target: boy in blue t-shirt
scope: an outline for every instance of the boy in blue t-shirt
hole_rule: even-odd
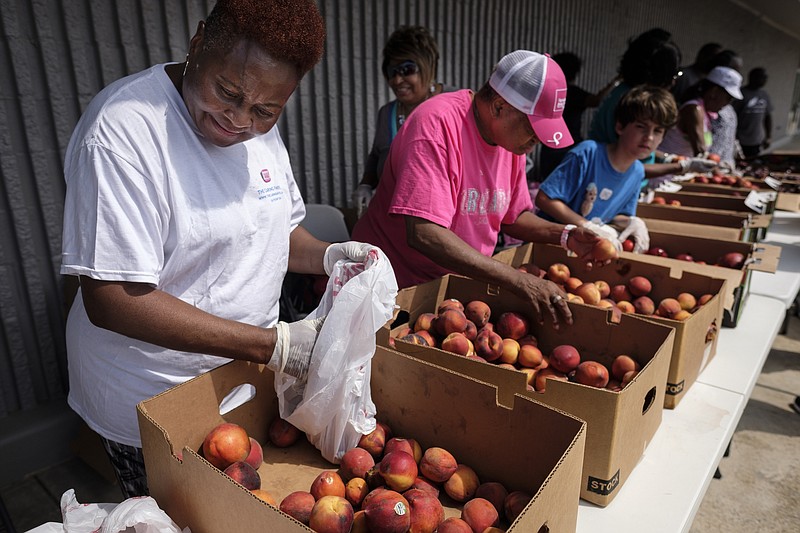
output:
[[[615,112],[616,130],[619,136],[615,143],[606,144],[588,140],[580,143],[568,153],[562,162],[541,184],[536,200],[540,216],[549,220],[586,227],[600,236],[611,240],[619,249],[624,240],[630,237],[634,240],[634,252],[640,253],[649,249],[649,237],[645,223],[635,215],[641,183],[645,176],[643,164],[639,160],[649,156],[660,143],[667,129],[675,124],[677,117],[677,108],[673,95],[664,89],[639,85],[631,90],[620,100]]]

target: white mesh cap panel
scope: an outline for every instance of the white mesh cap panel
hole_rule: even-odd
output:
[[[489,81],[490,86],[505,100],[514,107],[526,114],[532,115],[544,87],[544,82],[547,72],[547,59],[544,55],[524,50],[518,50],[503,57],[497,65]]]

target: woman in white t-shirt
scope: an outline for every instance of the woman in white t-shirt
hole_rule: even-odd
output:
[[[324,22],[313,0],[261,1],[220,0],[192,37],[185,63],[160,64],[110,84],[93,99],[76,127],[67,150],[65,164],[66,193],[61,274],[80,276],[80,290],[69,314],[67,332],[71,406],[102,438],[126,497],[148,494],[135,407],[139,402],[235,358],[254,361],[303,379],[322,321],[278,322],[278,301],[285,272],[325,274],[338,259],[364,260],[371,246],[354,243],[333,244],[318,241],[299,225],[306,213],[276,123],[299,81],[321,58],[325,37]]]

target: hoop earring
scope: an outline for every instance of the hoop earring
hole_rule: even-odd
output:
[[[430,93],[432,94],[436,92],[436,84],[437,83],[433,82],[430,87]]]

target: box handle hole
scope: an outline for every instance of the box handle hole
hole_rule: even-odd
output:
[[[219,406],[219,411],[221,416],[230,412],[251,400],[256,396],[256,387],[248,382],[234,387],[222,400]]]
[[[547,524],[543,524],[539,529],[537,533],[549,533],[550,531],[549,527]]]
[[[643,405],[642,414],[647,413],[652,406],[654,402],[656,394],[656,386],[652,387],[645,396]]]

